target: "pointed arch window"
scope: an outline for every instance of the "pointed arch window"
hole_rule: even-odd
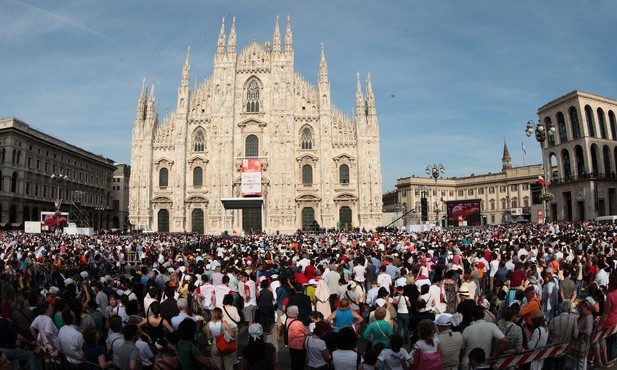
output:
[[[245,156],[248,157],[255,157],[259,156],[259,140],[257,136],[255,135],[248,135],[245,140]]]
[[[17,172],[15,172],[12,174],[11,181],[11,192],[16,193],[17,191],[18,180],[18,176]]]
[[[301,145],[301,149],[307,149],[309,150],[313,148],[313,137],[311,129],[308,127],[304,127],[301,134],[301,140],[300,138]]]
[[[256,80],[252,80],[249,84],[247,90],[247,96],[246,111],[250,113],[254,113],[259,112],[259,86]]]
[[[203,152],[205,149],[205,135],[203,130],[199,129],[195,133],[193,137],[193,150],[196,152]]]

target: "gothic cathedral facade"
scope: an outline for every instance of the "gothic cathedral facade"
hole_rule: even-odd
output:
[[[142,85],[132,135],[131,176],[129,190],[129,211],[131,223],[136,227],[163,232],[193,232],[211,234],[241,232],[292,233],[299,229],[360,227],[370,231],[382,222],[382,188],[378,122],[370,77],[367,77],[364,92],[358,75],[355,111],[350,118],[332,105],[325,53],[322,47],[316,87],[295,71],[291,26],[288,17],[283,42],[277,19],[271,44],[253,42],[240,52],[236,51],[235,18],[227,37],[224,21],[219,36],[212,74],[191,90],[189,52],[184,65],[175,110],[160,121],[153,86]],[[248,165],[254,165],[250,178],[245,170]]]

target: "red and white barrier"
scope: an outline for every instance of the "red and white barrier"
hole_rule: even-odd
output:
[[[497,358],[490,362],[494,368],[505,368],[513,366],[516,366],[547,358],[560,356],[566,354],[570,349],[570,344],[568,343],[558,345],[545,347],[531,351],[527,351],[517,355],[503,356]],[[600,340],[617,333],[617,326],[615,327],[594,331],[591,336],[591,343],[594,343]]]
[[[491,365],[496,368],[505,368],[519,365],[551,357],[561,356],[569,351],[569,344],[564,344],[550,347],[545,347],[537,350],[525,352],[521,354],[511,357],[499,358],[492,363]]]

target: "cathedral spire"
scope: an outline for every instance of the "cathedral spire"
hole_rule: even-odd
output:
[[[327,82],[328,80],[328,68],[326,60],[324,48],[324,44],[322,42],[321,44],[321,56],[319,73],[319,77],[320,81]]]
[[[222,21],[221,29],[220,31],[217,46],[217,54],[219,55],[224,54],[225,50],[225,19],[223,16]]]
[[[291,54],[293,53],[293,49],[292,44],[293,44],[292,39],[292,35],[290,21],[290,16],[287,16],[287,24],[285,36],[285,53],[287,54]]]
[[[137,109],[136,120],[141,120],[145,119],[146,115],[147,105],[147,88],[146,79],[144,78],[142,82],[142,85],[137,105]]]
[[[277,14],[275,28],[273,38],[273,52],[278,53],[280,53],[281,49],[281,38],[279,26],[279,17]]]
[[[236,52],[236,38],[235,21],[235,17],[233,17],[232,20],[232,24],[230,33],[228,41],[228,45],[227,52],[231,54],[235,54]]]
[[[366,100],[367,108],[366,106],[368,116],[376,116],[376,113],[374,97],[372,87],[370,76],[370,73],[367,74],[366,85]]]
[[[357,75],[357,80],[356,101],[356,118],[358,123],[360,122],[361,118],[365,116],[366,112],[365,109],[365,105],[364,98],[360,81],[360,76],[358,72]]]
[[[504,144],[502,160],[502,171],[504,171],[507,169],[511,169],[512,167],[511,163],[511,159],[505,138],[504,139]]]
[[[154,93],[155,93],[155,84],[156,78],[153,78],[152,86],[150,91],[150,95],[147,102],[147,108],[146,119],[149,120],[154,119],[155,115],[155,103],[156,101]]]
[[[185,62],[183,67],[182,76],[181,86],[184,87],[188,87],[190,82],[189,80],[190,78],[190,45],[187,50],[187,52]]]

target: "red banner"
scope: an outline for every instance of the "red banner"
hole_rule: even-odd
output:
[[[262,168],[260,159],[242,159],[241,178],[241,191],[243,196],[261,196],[261,172]]]

